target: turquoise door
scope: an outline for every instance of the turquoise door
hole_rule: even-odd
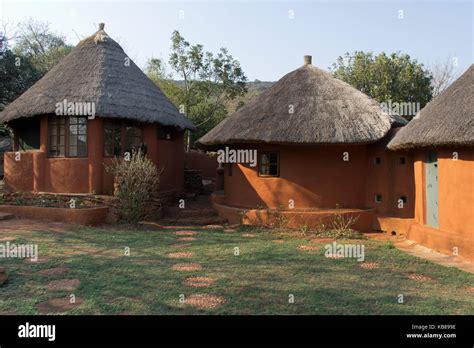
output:
[[[426,174],[426,221],[427,225],[434,227],[438,227],[438,163],[437,156],[436,152],[429,152],[427,158],[425,166]]]

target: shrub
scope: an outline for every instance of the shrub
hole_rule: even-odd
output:
[[[114,193],[118,199],[117,212],[121,220],[134,224],[138,223],[145,214],[145,208],[150,201],[157,198],[158,190],[160,179],[160,173],[154,164],[140,152],[133,151],[129,159],[123,157],[119,158],[115,158],[110,166],[106,166],[106,170],[114,175],[115,179],[116,189]]]

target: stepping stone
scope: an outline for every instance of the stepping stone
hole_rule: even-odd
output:
[[[242,237],[251,238],[258,237],[256,236],[258,235],[249,233],[246,233],[242,234]]]
[[[433,279],[429,276],[418,274],[410,274],[408,277],[409,279],[417,281],[424,282],[432,280]]]
[[[194,271],[201,270],[202,268],[202,266],[200,264],[196,263],[178,263],[170,267],[174,270],[181,271]]]
[[[215,279],[207,277],[189,277],[184,281],[184,285],[191,287],[208,287],[215,283]]]
[[[67,273],[69,270],[69,268],[65,267],[54,267],[56,268],[43,269],[39,271],[39,274],[44,275],[59,275]]]
[[[224,298],[220,296],[216,295],[208,294],[193,294],[185,298],[185,304],[201,309],[210,309],[218,307],[222,305],[226,302]]]
[[[192,244],[188,243],[178,243],[174,244],[171,244],[170,247],[175,248],[188,248],[192,246]]]
[[[165,255],[169,258],[192,258],[194,256],[193,252],[172,252],[174,253],[169,253]]]
[[[78,279],[59,279],[61,280],[56,280],[52,281],[47,284],[47,287],[49,291],[72,291],[77,288],[80,284],[80,280]]]
[[[16,237],[1,237],[0,240],[0,242],[4,242],[17,240],[16,239]]]
[[[25,261],[23,262],[30,264],[40,264],[49,262],[51,259],[51,257],[38,257],[36,261],[34,261],[30,258],[25,259]]]
[[[203,226],[203,229],[207,229],[214,230],[223,229],[225,228],[221,225],[214,225],[210,224],[212,225],[207,225]]]
[[[194,237],[181,237],[179,238],[178,239],[178,240],[183,241],[194,241],[198,239]]]
[[[362,262],[364,263],[360,263],[359,266],[364,269],[377,269],[379,267],[378,263],[372,262]]]
[[[196,235],[198,233],[195,231],[189,230],[185,230],[183,231],[179,231],[173,232],[177,235],[188,236]]]
[[[8,276],[6,272],[6,269],[4,267],[0,267],[0,286],[1,286],[8,280]]]
[[[225,231],[223,232],[228,233],[232,233],[238,231],[236,229],[228,228],[223,230]]]
[[[334,242],[334,239],[330,238],[313,238],[315,239],[311,239],[310,242],[315,243],[330,243]]]
[[[75,298],[75,303],[71,303],[69,297],[62,297],[60,298],[53,298],[46,301],[40,303],[36,306],[38,310],[41,314],[60,313],[70,310],[78,306],[82,303],[82,299],[78,297]]]
[[[304,245],[299,245],[297,248],[298,250],[303,251],[316,251],[320,250],[320,247],[316,246]]]
[[[10,213],[0,212],[0,221],[5,220],[13,219],[14,217],[14,215]]]
[[[284,240],[278,239],[276,240],[272,240],[272,242],[277,243],[284,243]]]
[[[474,286],[465,286],[465,290],[468,292],[470,292],[474,293]]]

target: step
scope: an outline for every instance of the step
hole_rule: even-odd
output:
[[[13,219],[14,217],[14,215],[10,213],[0,212],[0,221],[5,220]]]

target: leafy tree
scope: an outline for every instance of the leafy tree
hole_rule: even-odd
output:
[[[419,103],[420,108],[424,107],[431,99],[433,95],[433,89],[431,83],[432,78],[430,72],[414,59],[411,59],[409,55],[398,52],[388,55],[383,52],[376,56],[371,52],[357,51],[351,54],[349,53],[339,57],[332,67],[333,72],[336,77],[348,83],[381,103]],[[405,117],[410,118],[415,115],[404,115]]]
[[[238,61],[231,56],[226,48],[221,48],[217,54],[204,51],[203,46],[199,44],[191,45],[178,31],[174,31],[171,38],[172,44],[172,52],[170,56],[169,63],[173,71],[182,82],[180,87],[182,92],[177,95],[178,105],[182,107],[187,116],[193,121],[197,128],[192,137],[188,137],[188,149],[192,141],[205,134],[227,116],[227,110],[226,105],[227,101],[232,100],[239,96],[243,96],[247,92],[246,85],[247,79]]]
[[[171,101],[175,105],[179,106],[184,99],[184,95],[183,91],[176,82],[172,80],[172,75],[167,73],[165,63],[161,59],[155,58],[149,59],[145,68],[145,72],[149,78],[159,86],[162,91]]]
[[[16,55],[28,58],[33,66],[43,75],[56,65],[63,58],[72,50],[73,46],[67,44],[64,37],[51,31],[48,23],[31,20],[21,22],[18,26],[18,33],[16,34],[15,43],[13,50]]]

